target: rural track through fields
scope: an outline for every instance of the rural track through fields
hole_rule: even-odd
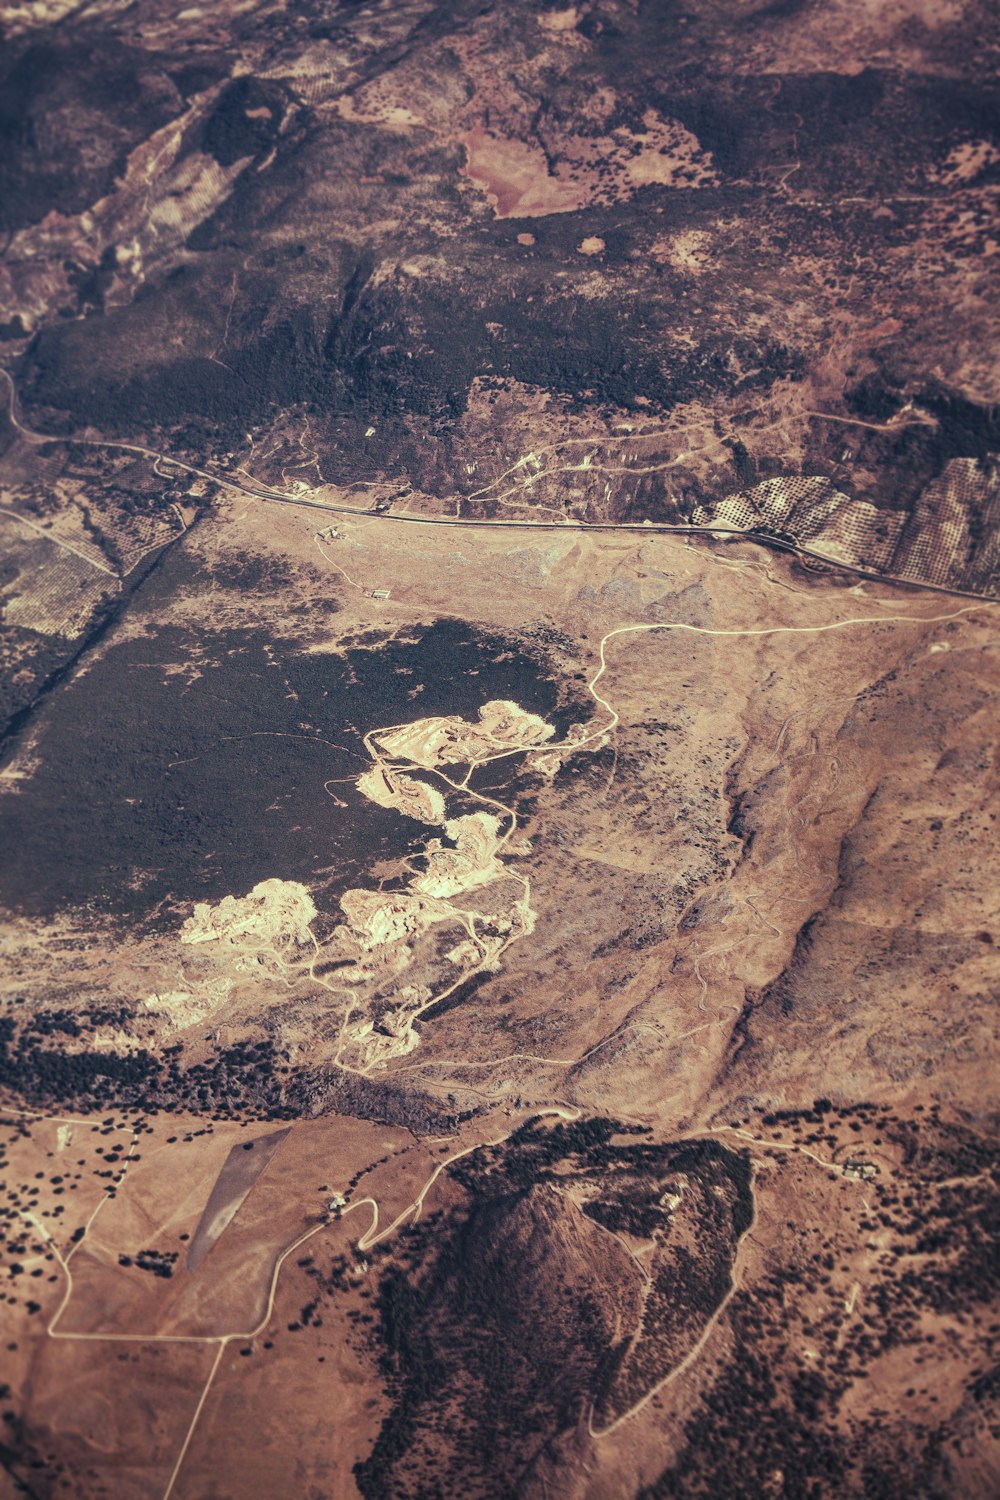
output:
[[[574,753],[615,732],[622,716],[598,687],[609,670],[608,646],[620,637],[672,631],[723,639],[810,636],[850,628],[877,625],[929,626],[958,619],[996,602],[970,593],[851,568],[803,548],[760,535],[743,528],[654,524],[478,520],[395,512],[373,514],[370,510],[284,494],[271,488],[193,465],[140,444],[109,440],[51,437],[24,428],[16,416],[16,391],[12,377],[3,370],[8,382],[10,421],[29,443],[82,442],[92,446],[134,453],[174,466],[209,482],[264,501],[388,523],[515,531],[582,532],[727,536],[762,543],[796,555],[814,558],[863,578],[967,598],[974,601],[949,613],[929,615],[887,614],[855,617],[802,626],[787,625],[716,629],[675,621],[622,625],[606,632],[599,643],[597,668],[586,684],[590,696],[608,720],[576,742],[507,748],[470,765],[464,784],[436,772],[454,790],[463,790],[502,811],[512,821],[500,843],[501,848],[512,836],[517,822],[515,810],[468,787],[468,779],[478,767],[514,754],[550,753],[561,749]],[[62,1332],[57,1327],[72,1298],[73,1284],[70,1262],[109,1197],[105,1194],[86,1223],[83,1236],[63,1255],[42,1225],[29,1215],[26,1221],[50,1243],[66,1280],[62,1299],[45,1332],[49,1338],[113,1342],[213,1344],[216,1352],[161,1500],[170,1500],[228,1345],[234,1340],[253,1340],[267,1326],[273,1313],[280,1273],[287,1259],[305,1242],[338,1220],[325,1218],[298,1236],[274,1260],[263,1319],[249,1332],[239,1331],[215,1335],[80,1333]],[[462,1148],[437,1164],[418,1194],[384,1229],[379,1229],[379,1203],[372,1197],[361,1198],[341,1211],[340,1218],[367,1204],[372,1212],[372,1223],[357,1240],[358,1251],[365,1251],[392,1235],[410,1216],[418,1219],[427,1195],[451,1163],[482,1148],[502,1144],[511,1133]],[[732,1264],[731,1285],[689,1353],[631,1408],[603,1430],[592,1429],[592,1407],[586,1425],[596,1440],[609,1435],[685,1372],[696,1361],[736,1291],[741,1267],[738,1250]],[[803,1148],[759,1140],[736,1130],[737,1137],[767,1149],[801,1151],[827,1170],[838,1168]],[[566,1119],[579,1119],[581,1111],[556,1104],[528,1111],[531,1116],[554,1114]],[[428,1002],[423,1011],[447,996],[450,990]],[[66,1117],[35,1117],[83,1124]],[[608,1044],[615,1035],[598,1043],[591,1053]],[[488,1066],[467,1061],[452,1066]],[[130,1155],[139,1136],[134,1135]]]
[[[57,1331],[56,1326],[72,1298],[73,1282],[69,1261],[85,1241],[87,1232],[112,1194],[105,1193],[87,1220],[83,1234],[64,1256],[48,1231],[34,1216],[20,1210],[21,1216],[51,1248],[66,1280],[63,1295],[56,1311],[46,1327],[46,1336],[55,1340],[90,1342],[155,1344],[168,1343],[216,1345],[216,1352],[161,1499],[172,1500],[177,1481],[226,1349],[233,1341],[247,1342],[261,1335],[271,1321],[281,1271],[288,1258],[308,1240],[339,1222],[355,1209],[367,1205],[372,1208],[372,1223],[356,1242],[362,1252],[388,1238],[411,1214],[418,1219],[426,1197],[450,1164],[481,1149],[503,1144],[517,1128],[517,1124],[500,1136],[463,1147],[436,1164],[414,1199],[402,1209],[385,1229],[379,1230],[379,1208],[377,1200],[369,1196],[350,1204],[335,1217],[326,1217],[299,1235],[279,1253],[272,1268],[263,1315],[251,1330],[239,1330],[223,1334],[141,1334]],[[5,1109],[0,1112],[0,1117],[15,1125],[29,1118],[40,1122],[86,1124],[94,1123],[85,1119]],[[553,1103],[522,1112],[529,1118],[552,1116],[572,1121],[580,1119],[581,1111],[571,1106]],[[133,1129],[132,1152],[138,1139],[138,1131],[126,1124],[118,1128]]]

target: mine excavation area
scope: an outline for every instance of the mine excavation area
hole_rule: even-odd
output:
[[[0,1500],[964,1500],[1000,1495],[1000,1171],[997,1086],[1000,413],[994,268],[1000,143],[996,16],[979,0],[717,0],[687,7],[656,0],[222,0],[208,7],[163,0],[15,0],[0,23]]]
[[[628,1473],[637,1494],[764,1492],[775,1470],[798,1463],[804,1483],[852,1491],[873,1471],[921,1484],[944,1463],[976,1494],[989,1416],[987,1307],[995,1294],[993,1143],[960,1102],[987,1087],[992,930],[987,746],[997,697],[988,605],[866,588],[846,595],[745,545],[693,550],[675,538],[549,540],[536,573],[512,537],[483,537],[472,560],[436,530],[421,533],[406,564],[380,529],[342,528],[347,571],[394,579],[391,617],[319,563],[310,515],[270,520],[272,549],[230,581],[251,518],[232,505],[192,534],[79,672],[56,691],[18,747],[4,814],[51,784],[71,751],[81,790],[100,759],[100,724],[80,710],[69,738],[52,729],[82,691],[107,705],[104,733],[140,736],[98,785],[104,808],[155,794],[156,779],[195,808],[211,860],[166,860],[121,889],[109,818],[106,872],[81,900],[10,912],[7,955],[16,983],[3,1019],[7,1306],[26,1405],[10,1405],[3,1454],[24,1454],[51,1494],[164,1492],[179,1454],[195,1485],[224,1461],[232,1494],[279,1492],[289,1468],[330,1493],[422,1495],[435,1477],[453,1494],[541,1494],[567,1472],[598,1495]],[[102,678],[112,663],[142,697],[142,715],[127,715]],[[247,830],[219,790],[222,767],[257,810]],[[271,804],[308,843],[263,838]],[[258,750],[280,735],[311,776]],[[73,829],[67,798],[59,837],[66,890]],[[237,1437],[246,1420],[268,1433],[251,1455]],[[219,744],[216,704],[242,738]],[[311,600],[309,614],[284,614],[284,597]],[[156,1447],[142,1434],[149,1405],[157,1412]],[[481,569],[498,582],[482,610]],[[966,998],[943,1019],[951,984]]]

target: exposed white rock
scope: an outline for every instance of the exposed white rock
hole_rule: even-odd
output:
[[[311,940],[310,926],[318,913],[308,889],[299,882],[271,878],[258,883],[246,897],[226,896],[218,904],[196,903],[192,916],[182,926],[180,941],[186,944],[225,942],[263,946],[286,942],[305,944]]]

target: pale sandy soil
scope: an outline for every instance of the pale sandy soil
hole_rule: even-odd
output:
[[[479,533],[414,528],[402,552],[391,526],[345,523],[337,555],[352,574],[390,579],[392,599],[378,603],[331,574],[314,590],[313,648],[359,632],[412,626],[449,612],[497,630],[537,622],[566,642],[552,659],[590,704],[590,719],[567,745],[511,703],[490,704],[477,724],[447,717],[375,728],[360,787],[380,805],[422,809],[428,857],[388,901],[373,882],[348,894],[326,950],[351,959],[350,977],[318,973],[313,894],[279,879],[190,915],[181,936],[128,944],[78,930],[13,928],[7,955],[112,991],[137,984],[147,1001],[131,1030],[153,1045],[176,1037],[197,1057],[210,998],[212,1027],[223,1037],[248,1036],[266,1015],[296,1064],[334,1063],[475,1112],[460,1141],[495,1140],[534,1108],[556,1104],[650,1125],[658,1138],[722,1130],[747,1104],[808,1103],[821,1092],[909,1107],[932,1096],[950,1111],[990,1094],[987,933],[997,928],[984,749],[995,702],[995,624],[991,607],[866,585],[838,588],[742,544],[694,546],[670,537]],[[60,1346],[42,1336],[58,1308],[62,1282],[43,1282],[43,1313],[18,1322],[20,1354],[33,1382],[36,1418],[75,1464],[116,1463],[127,1496],[161,1480],[192,1416],[192,1392],[216,1369],[183,1469],[190,1486],[225,1459],[249,1496],[265,1495],[292,1456],[323,1494],[351,1495],[350,1464],[367,1449],[383,1411],[362,1354],[344,1336],[347,1300],[324,1306],[323,1326],[284,1334],[313,1293],[296,1251],[278,1276],[274,1315],[243,1358],[237,1345],[137,1345],[135,1401],[156,1357],[158,1438],[144,1449],[125,1402],[113,1437],[99,1438],[102,1405],[71,1419],[58,1393],[77,1378],[102,1402],[120,1367],[97,1341]],[[72,1263],[74,1290],[55,1330],[215,1336],[253,1326],[277,1259],[360,1167],[391,1157],[369,1180],[383,1226],[417,1194],[439,1147],[400,1130],[334,1117],[298,1124],[194,1277],[163,1281],[116,1262],[146,1245],[165,1249],[195,1225],[238,1126],[167,1148],[182,1124],[163,1118]],[[815,1307],[861,1318],[883,1272],[860,1227],[867,1184],[843,1177],[851,1135],[827,1161],[755,1129],[729,1138],[754,1156],[757,1219],[735,1265],[738,1284],[751,1283],[782,1245],[788,1220],[819,1225],[837,1244],[838,1273]],[[730,1329],[724,1310],[707,1330],[692,1368],[591,1448],[572,1493],[602,1500],[656,1478],[704,1381],[725,1362]],[[501,808],[452,813],[455,758],[508,754],[538,772],[535,810],[505,846]],[[268,547],[295,566],[315,563],[314,516],[241,502],[197,546]],[[765,1003],[752,1016],[750,1060],[733,1062],[747,995],[763,998],[780,978],[797,998],[785,1022]],[[236,1408],[268,1425],[252,1476],[231,1426]],[[421,1018],[431,1002],[470,971],[483,979],[473,1001]],[[906,1370],[888,1359],[871,1368],[869,1399],[895,1400]],[[316,1235],[356,1256],[368,1208]],[[367,1030],[365,993],[390,983],[397,997],[390,1023]],[[884,1181],[902,1170],[898,1147],[863,1140]],[[31,1143],[18,1143],[17,1180],[32,1181]],[[186,596],[162,617],[197,618],[197,600]],[[448,1207],[450,1187],[439,1178],[426,1207]],[[798,1357],[810,1359],[810,1333],[791,1331]],[[340,612],[322,617],[325,588],[335,589]],[[36,1138],[46,1150],[63,1128],[52,1122]],[[344,1414],[331,1433],[325,1416],[334,1400]],[[915,959],[894,960],[904,930]],[[457,847],[434,849],[442,826]]]

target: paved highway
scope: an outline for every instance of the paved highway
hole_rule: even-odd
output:
[[[268,502],[302,507],[328,513],[374,519],[388,523],[473,529],[505,529],[515,531],[604,532],[694,535],[743,539],[816,562],[863,579],[928,590],[963,598],[983,599],[982,594],[904,578],[852,566],[795,541],[757,529],[719,525],[670,524],[646,521],[635,523],[560,521],[513,521],[421,515],[399,510],[382,511],[293,496],[253,481],[203,468],[142,444],[102,438],[63,437],[38,433],[24,426],[17,416],[16,386],[9,371],[0,367],[9,389],[8,412],[12,427],[31,443],[69,442],[133,453],[170,465],[210,482]]]

